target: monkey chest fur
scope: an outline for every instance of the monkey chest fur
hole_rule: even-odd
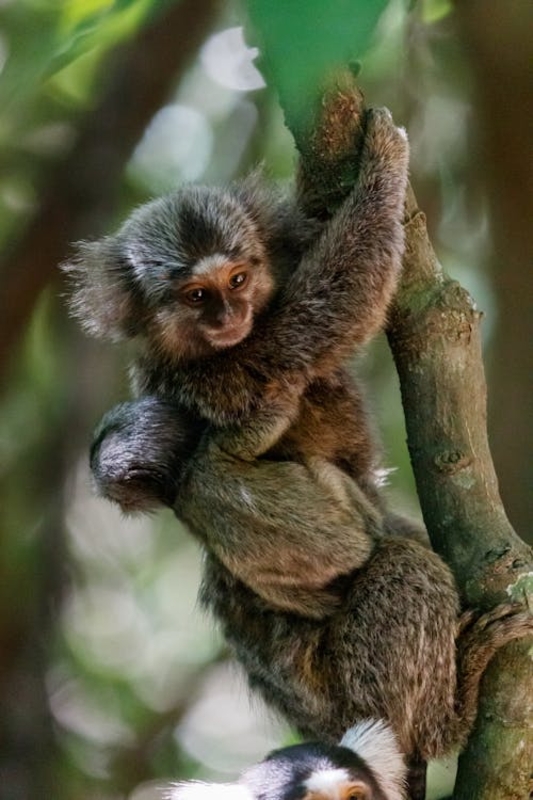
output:
[[[311,383],[301,399],[298,417],[275,447],[269,451],[267,457],[278,460],[294,460],[305,461],[311,458],[319,458],[334,464],[358,482],[372,482],[372,473],[376,466],[375,461],[376,446],[371,431],[371,427],[360,390],[346,371],[339,371],[335,376],[316,380]]]

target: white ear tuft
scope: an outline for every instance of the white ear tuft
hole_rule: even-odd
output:
[[[122,261],[116,238],[109,236],[96,241],[77,243],[75,255],[67,262],[62,264],[61,268],[67,275],[71,285],[69,304],[72,316],[78,319],[85,331],[96,338],[107,339],[114,341],[132,337],[138,333],[141,313],[140,302],[129,288],[125,278],[127,270]]]
[[[253,796],[247,788],[240,784],[227,784],[205,783],[192,781],[175,784],[164,793],[164,800],[254,800]]]
[[[388,800],[405,800],[405,784],[407,771],[403,755],[400,750],[394,732],[384,721],[380,720],[367,719],[362,721],[347,731],[339,744],[350,749],[367,762]]]

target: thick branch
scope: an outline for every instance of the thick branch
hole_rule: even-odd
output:
[[[410,453],[424,516],[434,547],[452,567],[464,596],[471,605],[491,605],[505,597],[505,591],[527,567],[532,551],[518,538],[507,519],[500,498],[486,433],[486,389],[481,351],[480,332],[481,315],[466,291],[442,273],[428,238],[424,217],[411,193],[409,198],[403,280],[391,315],[389,340],[400,378]]]
[[[519,539],[507,519],[500,497],[486,433],[486,391],[479,330],[481,317],[468,293],[442,273],[428,238],[424,217],[411,193],[407,203],[406,244],[403,279],[391,317],[389,340],[400,378],[410,453],[424,517],[434,547],[452,567],[459,587],[468,604],[490,606],[511,595],[517,600],[532,592],[533,559],[530,548]],[[490,666],[483,682],[477,725],[461,760],[454,798],[458,800],[488,800],[528,796],[533,758],[533,709],[530,702],[532,675],[527,643],[507,647]]]
[[[299,115],[291,115],[285,110],[286,122],[293,135],[301,157],[298,176],[303,204],[307,213],[322,217],[329,216],[345,197],[353,184],[358,170],[358,164],[354,154],[359,152],[363,134],[364,110],[363,96],[354,85],[353,75],[348,71],[337,75],[335,82],[327,89],[328,102],[324,102],[326,94],[317,96],[314,113],[307,117],[313,123],[310,127],[301,123]],[[335,102],[328,100],[334,94]]]
[[[466,292],[442,272],[428,237],[423,214],[417,208],[411,192],[407,203],[406,250],[403,280],[391,316],[388,337],[400,378],[410,452],[422,509],[434,547],[453,568],[461,594],[469,605],[490,606],[510,595],[523,600],[533,568],[532,552],[517,536],[504,514],[486,434],[486,392],[479,332],[480,314]],[[531,695],[531,663],[525,642],[502,651],[485,676],[476,729],[461,760],[455,797],[459,800],[488,800],[527,797],[533,753],[533,711],[525,700]],[[341,148],[357,138],[362,108],[358,98],[351,121],[344,120],[342,135],[326,129],[339,123],[335,114],[325,120],[318,115],[318,134],[299,130],[292,131],[305,163],[305,175],[317,175],[315,205],[317,214],[322,196],[326,210],[346,185],[346,167]],[[345,97],[349,91],[345,82],[335,89],[341,109],[351,108]],[[315,143],[333,144],[326,172],[319,165],[326,155]],[[514,792],[502,795],[502,773]]]

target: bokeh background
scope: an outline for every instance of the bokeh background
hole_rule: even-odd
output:
[[[291,182],[296,156],[274,94],[261,74],[252,19],[261,1],[202,0],[0,0],[0,800],[123,800],[151,800],[169,777],[207,777],[228,780],[271,747],[292,741],[293,733],[250,696],[215,627],[195,606],[202,555],[170,513],[130,520],[93,495],[86,457],[92,429],[105,410],[128,395],[128,349],[86,340],[66,313],[64,280],[56,265],[68,255],[70,242],[111,231],[136,203],[189,181],[224,183],[262,161],[273,180]],[[412,179],[444,269],[468,288],[486,315],[483,326],[489,397],[489,432],[505,505],[518,533],[533,542],[533,79],[533,7],[529,0],[474,0],[454,6],[447,0],[338,0],[321,4],[295,0],[284,26],[287,70],[295,66],[303,21],[331,44],[338,30],[357,32],[361,13],[379,19],[359,41],[360,81],[369,105],[385,104],[408,130],[412,149]],[[360,361],[382,437],[392,502],[415,515],[419,513],[407,453],[397,379],[384,341],[378,341]],[[443,796],[452,769],[444,765],[431,775],[431,797]]]

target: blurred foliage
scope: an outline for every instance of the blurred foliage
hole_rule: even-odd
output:
[[[18,0],[4,3],[0,7],[0,57],[4,64],[0,77],[0,164],[2,168],[2,180],[0,186],[0,241],[12,233],[12,226],[31,212],[38,200],[38,187],[43,168],[49,160],[60,155],[70,144],[73,134],[72,124],[80,112],[91,104],[98,87],[98,72],[108,51],[131,35],[161,5],[150,0],[125,0],[114,2],[103,0],[76,1]]]
[[[169,514],[142,520],[123,519],[115,510],[92,496],[87,464],[89,434],[102,412],[127,394],[127,353],[84,340],[66,315],[58,275],[34,301],[34,311],[5,375],[0,407],[0,800],[28,800],[39,797],[115,800],[135,795],[136,800],[158,797],[156,785],[170,776],[210,775],[224,780],[292,735],[254,700],[249,703],[243,680],[227,662],[219,635],[194,606],[201,559],[197,549]],[[263,159],[271,176],[284,180],[292,175],[295,151],[274,97],[254,63],[259,53],[244,40],[266,46],[269,59],[256,62],[303,109],[309,89],[330,65],[356,57],[362,64],[361,83],[371,104],[387,104],[410,133],[413,178],[444,267],[468,287],[488,314],[485,330],[489,347],[495,301],[484,265],[490,248],[486,198],[472,159],[472,79],[447,0],[408,3],[401,0],[310,0],[305,3],[250,0],[245,9],[230,0],[222,5],[196,58],[178,75],[166,105],[147,123],[123,173],[117,218],[136,202],[188,180],[225,181]],[[173,3],[147,0],[5,0],[0,5],[0,247],[6,255],[20,242],[83,125],[95,112],[112,56]],[[397,381],[383,341],[377,343],[362,365],[384,439],[386,464],[398,468],[389,478],[393,503],[418,513],[409,465]],[[174,30],[177,49],[188,30]],[[101,231],[81,230],[88,237]]]

